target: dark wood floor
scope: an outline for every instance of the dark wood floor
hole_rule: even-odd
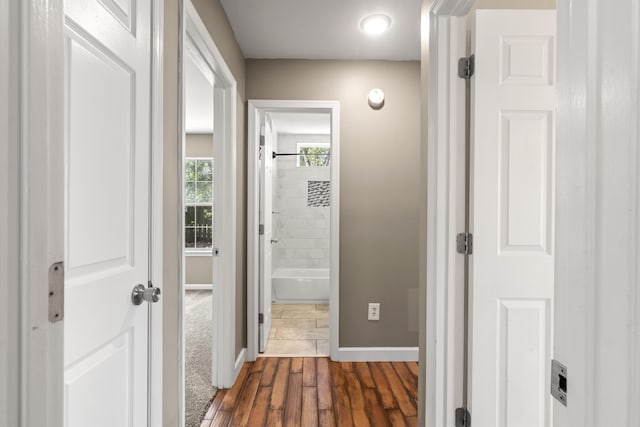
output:
[[[330,362],[328,358],[259,358],[255,363],[245,363],[232,389],[218,391],[200,427],[235,426],[356,426],[416,426],[418,379],[418,363],[393,362],[373,363]]]

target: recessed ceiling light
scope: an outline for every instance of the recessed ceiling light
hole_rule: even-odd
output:
[[[387,30],[390,25],[391,21],[390,17],[386,15],[380,14],[367,16],[361,23],[362,30],[369,34],[374,35],[380,34]]]

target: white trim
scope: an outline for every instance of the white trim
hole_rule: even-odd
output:
[[[21,69],[20,80],[13,83],[20,86],[20,179],[21,209],[20,234],[21,336],[21,426],[61,426],[63,422],[63,322],[48,323],[48,269],[52,263],[64,260],[64,225],[63,94],[64,53],[63,48],[63,0],[52,0],[47,2],[14,2],[20,4],[20,39],[15,41],[14,49],[19,49]]]
[[[0,275],[0,303],[0,378],[4,378],[0,383],[0,426],[19,426],[21,397],[16,391],[20,389],[20,305],[19,258],[20,238],[19,181],[19,120],[20,93],[19,88],[19,47],[18,43],[19,25],[18,12],[19,0],[0,2],[0,236]]]
[[[422,90],[428,93],[426,151],[422,158],[422,171],[426,170],[427,194],[426,219],[426,233],[421,233],[421,252],[426,258],[426,267],[422,271],[420,286],[423,290],[420,300],[421,324],[421,338],[419,379],[420,383],[418,424],[430,426],[455,426],[455,408],[461,406],[463,397],[464,331],[464,258],[456,254],[455,235],[465,230],[465,156],[466,148],[464,130],[465,122],[465,87],[457,77],[457,59],[466,55],[466,16],[476,0],[434,0],[426,17],[429,24],[422,29],[429,32],[428,37],[423,37],[428,45],[428,62],[423,65],[428,67],[426,85]]]
[[[185,257],[212,257],[212,251],[211,249],[203,250],[186,250],[185,248],[185,254],[184,252]]]
[[[211,284],[185,284],[184,286],[184,290],[187,291],[210,290],[213,291],[213,285]]]
[[[427,346],[420,377],[426,381],[425,405],[420,405],[419,411],[426,411],[426,425],[451,426],[456,407],[461,406],[462,392],[464,297],[460,292],[464,287],[464,269],[463,258],[457,255],[455,249],[455,234],[464,231],[465,148],[464,133],[464,85],[457,84],[455,64],[457,58],[464,55],[464,50],[456,41],[456,37],[464,37],[464,18],[432,17],[430,53],[435,60],[430,61],[428,141],[428,180],[427,235],[431,237],[427,240],[427,298],[420,301],[422,309],[426,314]],[[456,117],[463,117],[463,124],[455,122]]]
[[[339,360],[346,362],[418,362],[419,347],[355,347],[351,348],[342,346],[339,350]]]
[[[213,257],[214,283],[222,284],[213,288],[214,293],[212,379],[214,387],[225,388],[232,386],[235,379],[235,349],[236,327],[235,323],[236,291],[236,155],[237,148],[236,123],[237,83],[191,1],[186,0],[181,15],[181,25],[180,64],[183,69],[181,75],[184,76],[184,56],[189,48],[198,53],[215,74],[215,86],[213,90],[215,116],[214,151],[216,180],[214,178],[214,205],[217,220],[214,224],[214,246],[220,249],[220,255]],[[183,327],[184,309],[184,266],[185,250],[183,240],[180,244],[182,265],[180,274],[182,278],[179,295],[180,373],[179,383],[180,404],[179,414],[181,426],[184,421],[184,335]],[[180,81],[181,129],[182,141],[179,158],[181,172],[183,168],[184,139],[186,134],[184,116],[183,81]],[[179,228],[184,231],[184,220],[182,212],[179,217]],[[183,187],[181,175],[180,182],[180,195]],[[182,197],[180,197],[179,210],[182,205]]]
[[[235,382],[235,380],[239,374],[244,364],[247,360],[247,349],[243,347],[236,359],[234,365],[234,375],[233,382]]]
[[[163,185],[164,113],[164,75],[163,71],[164,63],[164,0],[152,0],[152,55],[151,96],[152,100],[151,127],[151,218],[150,229],[151,233],[150,260],[150,279],[154,286],[164,289],[163,271],[164,233],[163,214],[163,199],[164,189]],[[161,426],[163,422],[163,381],[163,321],[164,301],[162,297],[158,303],[149,305],[150,327],[150,350],[148,422],[148,426]]]
[[[248,100],[248,130],[247,153],[248,161],[247,184],[247,360],[254,361],[258,355],[258,304],[259,270],[258,266],[259,240],[258,232],[259,218],[259,162],[258,158],[260,125],[259,114],[263,112],[286,112],[306,110],[312,112],[327,112],[331,114],[331,163],[330,252],[330,296],[329,300],[330,338],[330,358],[339,361],[339,280],[340,174],[340,101]]]

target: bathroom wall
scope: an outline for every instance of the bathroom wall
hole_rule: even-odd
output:
[[[283,156],[275,159],[274,180],[273,227],[273,236],[279,240],[273,247],[273,264],[274,270],[278,268],[329,268],[329,260],[330,207],[308,207],[308,181],[330,181],[330,167],[296,167],[297,156]],[[277,140],[277,152],[288,153],[296,153],[298,143],[330,143],[330,135],[297,135],[279,134]]]
[[[418,240],[420,224],[418,220],[420,185],[419,169],[420,153],[420,63],[416,61],[360,61],[247,59],[247,99],[340,100],[340,267],[339,346],[344,347],[414,347],[418,345]],[[386,95],[385,106],[379,110],[372,110],[367,103],[367,94],[374,87],[382,88]],[[368,302],[381,302],[380,321],[367,321]]]
[[[185,255],[185,284],[213,284],[213,258],[211,254],[191,254],[187,252]],[[185,157],[213,157],[213,134],[187,134],[185,144]]]

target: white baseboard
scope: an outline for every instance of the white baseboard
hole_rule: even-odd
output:
[[[212,290],[214,285],[210,284],[185,284],[184,287],[185,291],[207,290]]]
[[[418,347],[340,347],[338,353],[338,360],[346,362],[382,362],[390,361],[418,362]]]
[[[234,367],[234,376],[233,383],[235,383],[235,381],[246,360],[247,353],[246,348],[243,348],[236,359]]]

